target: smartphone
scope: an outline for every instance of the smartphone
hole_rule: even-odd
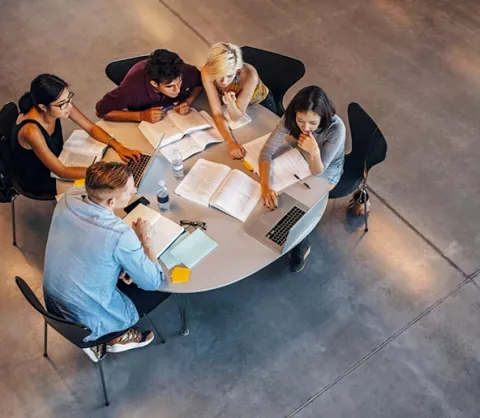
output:
[[[149,207],[150,201],[143,196],[141,197],[124,208],[124,210],[127,214],[131,212],[136,207],[140,204],[142,204]]]

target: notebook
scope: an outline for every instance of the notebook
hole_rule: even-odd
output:
[[[177,238],[160,257],[160,260],[166,267],[169,270],[178,265],[182,263],[176,258],[172,255],[172,250],[190,235],[188,231],[184,231],[186,232],[184,233]]]
[[[290,144],[284,142],[275,155],[272,161],[271,170],[271,186],[273,190],[278,191],[282,190],[298,181],[294,176],[295,174],[302,179],[306,178],[312,174],[310,170],[307,162],[298,149],[293,148]],[[253,168],[253,171],[259,174],[259,158],[261,151],[267,140],[270,134],[268,134],[243,145],[246,151],[245,162]]]
[[[61,163],[66,167],[87,167],[91,165],[96,161],[102,158],[107,145],[96,140],[89,136],[88,132],[81,130],[75,130],[63,145],[63,149],[58,158]],[[61,179],[55,173],[51,172],[51,178]]]
[[[162,147],[166,146],[181,139],[185,135],[211,127],[211,124],[205,119],[204,114],[207,113],[203,111],[199,112],[191,107],[189,113],[186,115],[180,115],[174,110],[170,110],[162,120],[154,124],[144,121],[141,122],[138,126],[139,129],[151,145],[156,148],[164,133],[165,136],[162,142]]]
[[[197,229],[171,251],[172,256],[176,258],[183,265],[191,269],[216,248],[218,244],[204,233],[201,229]]]
[[[148,222],[152,227],[152,235],[151,240],[154,252],[157,258],[184,232],[184,228],[174,222],[163,216],[158,212],[142,204],[140,204],[126,216],[122,220],[130,226],[140,218]]]
[[[240,128],[251,122],[252,120],[246,113],[239,119],[235,121],[232,120],[225,106],[222,107],[222,108],[224,116],[231,130],[235,130]]]
[[[163,147],[160,152],[165,156],[170,163],[172,162],[172,155],[174,150],[177,149],[181,152],[184,161],[193,155],[201,152],[210,144],[223,142],[223,139],[220,133],[215,126],[213,119],[206,112],[200,112],[207,121],[212,127],[208,129],[197,131],[185,136],[179,141]]]
[[[175,193],[185,198],[207,207],[211,206],[221,210],[233,217],[243,222],[246,220],[260,198],[261,192],[260,184],[241,171],[229,167],[225,165],[211,162],[204,159],[199,159],[195,164],[187,175],[175,190]]]

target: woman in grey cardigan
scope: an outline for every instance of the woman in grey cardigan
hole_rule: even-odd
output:
[[[346,132],[344,123],[336,113],[333,105],[323,90],[317,86],[308,86],[299,91],[292,100],[286,110],[285,114],[268,139],[260,155],[259,161],[260,179],[264,204],[267,208],[274,209],[277,205],[277,197],[276,192],[270,188],[270,174],[271,162],[276,152],[285,140],[297,146],[308,162],[311,173],[328,179],[330,190],[338,183],[343,172],[344,156]],[[293,249],[290,255],[291,259],[291,271],[298,272],[304,268],[305,260],[312,250],[307,237]]]

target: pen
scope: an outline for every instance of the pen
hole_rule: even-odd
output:
[[[306,188],[311,189],[311,188],[306,182],[302,181],[298,175],[294,174],[294,177],[303,184]]]
[[[175,105],[169,105],[171,106],[162,107],[162,111],[166,111],[174,109]]]

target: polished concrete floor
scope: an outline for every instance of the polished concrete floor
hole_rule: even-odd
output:
[[[313,253],[304,272],[291,276],[285,257],[252,277],[227,288],[191,296],[190,336],[181,338],[175,298],[168,299],[151,317],[165,333],[168,343],[106,358],[104,366],[112,404],[104,409],[98,378],[92,363],[82,352],[51,332],[49,361],[42,357],[42,321],[26,303],[13,283],[13,275],[23,276],[40,296],[44,252],[53,203],[35,203],[22,198],[17,201],[19,249],[10,246],[10,205],[0,205],[1,256],[0,347],[1,416],[10,417],[255,417],[393,417],[479,417],[480,413],[480,281],[479,165],[480,45],[480,4],[477,0],[451,1],[444,0],[290,1],[150,0],[16,1],[0,0],[0,103],[17,99],[37,73],[48,71],[67,78],[76,94],[78,106],[93,118],[93,105],[111,85],[103,73],[105,64],[113,59],[148,53],[159,46],[175,50],[187,61],[201,66],[210,43],[222,40],[274,50],[303,60],[308,74],[287,94],[287,101],[303,85],[319,84],[328,91],[344,119],[348,102],[359,101],[379,124],[389,143],[389,159],[371,171],[370,182],[374,193],[370,232],[364,236],[360,223],[345,216],[348,199],[332,201],[312,237]],[[66,134],[73,129],[67,122]]]

